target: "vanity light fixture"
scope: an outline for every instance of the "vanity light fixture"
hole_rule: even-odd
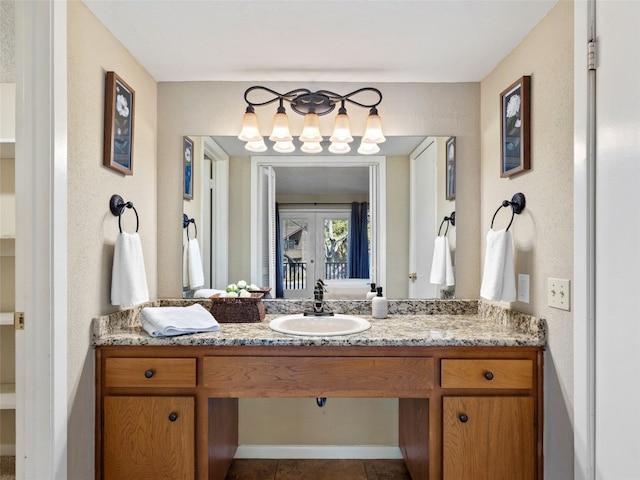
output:
[[[279,153],[290,153],[295,151],[284,102],[288,102],[294,112],[304,116],[304,122],[302,132],[298,138],[303,144],[300,151],[307,153],[320,153],[324,150],[321,144],[323,140],[319,126],[319,116],[325,115],[333,111],[338,103],[340,104],[335,120],[329,151],[335,154],[348,153],[351,149],[349,144],[354,140],[351,134],[350,121],[345,106],[346,102],[364,108],[370,108],[358,153],[363,154],[374,154],[380,151],[378,144],[386,140],[382,131],[382,123],[376,107],[382,102],[382,94],[378,89],[371,87],[364,87],[344,95],[325,90],[313,92],[307,89],[301,88],[282,94],[263,86],[252,86],[245,91],[244,96],[247,107],[243,117],[242,128],[238,138],[246,143],[245,148],[251,152],[264,152],[268,148],[259,129],[255,107],[260,107],[278,101],[279,105],[274,117],[272,131],[268,139],[274,142],[273,150]],[[370,104],[361,103],[351,98],[364,92],[371,92],[377,96],[377,101]],[[248,95],[257,90],[268,93],[271,97],[261,102],[251,102]]]

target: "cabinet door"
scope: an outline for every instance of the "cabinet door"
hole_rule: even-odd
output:
[[[535,473],[535,457],[534,400],[530,397],[444,397],[443,402],[443,476],[445,480],[473,479],[478,480],[533,480]]]
[[[161,480],[193,480],[195,472],[194,401],[193,397],[149,397],[139,396],[131,397],[109,396],[104,398],[104,423],[103,432],[104,458],[104,480]]]

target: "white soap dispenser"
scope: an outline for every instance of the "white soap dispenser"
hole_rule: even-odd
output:
[[[377,295],[371,299],[372,305],[372,317],[378,319],[383,319],[387,317],[388,313],[388,302],[387,298],[383,296],[382,291],[382,287],[377,287]]]
[[[370,300],[377,295],[376,287],[376,283],[370,283],[371,288],[369,292],[366,293],[366,300]]]

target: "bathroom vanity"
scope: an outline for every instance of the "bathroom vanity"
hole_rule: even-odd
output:
[[[222,324],[220,332],[159,339],[148,336],[137,322],[139,309],[94,319],[93,330],[96,359],[96,479],[224,479],[238,444],[238,398],[349,397],[399,398],[399,445],[413,479],[542,479],[543,350],[546,337],[545,321],[484,304],[474,313],[450,314],[393,314],[383,321],[369,318],[372,328],[359,334],[330,337],[307,337],[286,335],[269,330],[268,321],[278,315],[268,315],[263,323]]]

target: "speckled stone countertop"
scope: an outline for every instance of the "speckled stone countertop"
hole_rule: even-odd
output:
[[[186,346],[404,346],[545,346],[547,331],[545,320],[482,301],[470,300],[389,300],[389,317],[385,319],[373,319],[370,315],[370,302],[363,300],[327,300],[326,308],[338,313],[360,315],[370,321],[372,327],[364,332],[348,335],[317,337],[282,334],[271,330],[267,324],[270,320],[284,314],[298,313],[311,309],[311,301],[301,300],[264,300],[266,318],[260,323],[221,323],[219,332],[203,333],[161,338],[150,337],[142,328],[139,322],[140,310],[146,306],[186,306],[195,302],[200,303],[206,308],[210,307],[210,300],[159,300],[104,316],[94,318],[92,322],[92,341],[94,346],[115,345]]]

